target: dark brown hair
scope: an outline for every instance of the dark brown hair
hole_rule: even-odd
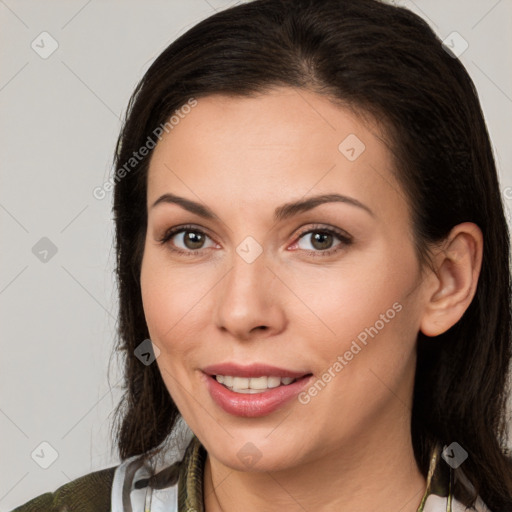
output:
[[[189,99],[215,94],[251,97],[278,85],[312,90],[379,120],[386,128],[398,178],[411,209],[416,243],[422,263],[428,259],[429,247],[443,239],[456,224],[467,221],[477,223],[484,235],[483,263],[475,297],[459,323],[435,339],[418,334],[418,355],[411,427],[416,460],[423,475],[427,474],[430,452],[436,442],[447,446],[456,440],[469,454],[463,470],[491,511],[512,510],[512,463],[506,452],[506,406],[508,369],[511,356],[511,317],[509,236],[490,141],[475,88],[461,62],[447,51],[429,26],[411,11],[372,0],[256,0],[219,12],[197,24],[166,48],[146,72],[132,96],[115,154],[115,169],[120,169],[162,124]],[[121,459],[154,450],[172,430],[179,415],[155,364],[144,366],[134,355],[134,349],[149,336],[141,301],[140,274],[147,220],[146,183],[150,153],[123,177],[116,173],[113,210],[115,219],[119,305],[119,348],[124,359],[125,394],[116,411],[116,440]],[[464,496],[456,486],[455,497],[469,504],[475,498]]]

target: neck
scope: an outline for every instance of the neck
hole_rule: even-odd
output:
[[[404,422],[391,424],[394,429],[369,429],[336,450],[331,450],[327,455],[295,467],[273,472],[245,472],[232,470],[208,454],[205,465],[204,478],[204,500],[206,512],[231,512],[243,510],[247,512],[262,511],[300,511],[304,510],[354,512],[388,512],[395,509],[404,512],[416,512],[426,489],[426,481],[415,462],[410,431],[410,419],[405,414]]]

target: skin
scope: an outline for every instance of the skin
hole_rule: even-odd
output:
[[[199,99],[197,106],[159,142],[152,155],[148,177],[148,221],[141,275],[141,288],[145,315],[152,341],[162,350],[156,362],[171,396],[183,416],[208,452],[204,475],[204,499],[207,512],[249,511],[416,511],[427,485],[414,460],[410,426],[418,331],[434,337],[455,324],[472,301],[481,264],[482,237],[477,225],[466,223],[455,227],[445,242],[433,252],[433,269],[422,269],[414,249],[410,213],[405,194],[393,174],[394,162],[378,128],[314,92],[279,87],[256,98],[237,98],[217,95]],[[361,332],[373,325],[397,302],[402,308],[307,405],[294,400],[267,416],[243,419],[224,412],[210,397],[200,369],[208,365],[231,361],[265,363],[315,375],[315,381],[344,354]],[[351,197],[372,211],[344,202],[327,203],[276,222],[272,217],[277,206],[316,195],[336,193]],[[151,205],[166,192],[206,205],[218,218],[206,219],[175,204]],[[169,228],[190,223],[207,235],[191,244],[179,232],[164,245],[158,242]],[[352,162],[337,147],[351,133],[365,144],[365,150]],[[235,249],[250,235],[264,251],[250,264]],[[353,241],[347,245],[334,236],[315,243],[314,235],[331,226],[349,234]],[[257,448],[260,459],[251,467],[236,454],[249,441]],[[200,251],[192,256],[171,251],[173,247],[185,251]]]

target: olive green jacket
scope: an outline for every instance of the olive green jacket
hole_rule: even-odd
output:
[[[110,512],[111,508],[111,489],[116,467],[112,467],[103,470],[90,473],[64,485],[59,488],[53,493],[49,492],[41,495],[18,507],[12,512]]]

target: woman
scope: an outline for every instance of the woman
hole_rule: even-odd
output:
[[[117,441],[122,464],[87,475],[15,510],[173,510],[186,511],[321,510],[378,511],[512,510],[512,461],[506,453],[506,379],[511,355],[509,239],[491,146],[475,89],[465,69],[420,18],[408,11],[372,0],[258,0],[217,13],[195,26],[168,47],[150,67],[132,97],[116,153],[114,206],[120,309],[120,348],[125,354],[126,394],[118,409]]]

